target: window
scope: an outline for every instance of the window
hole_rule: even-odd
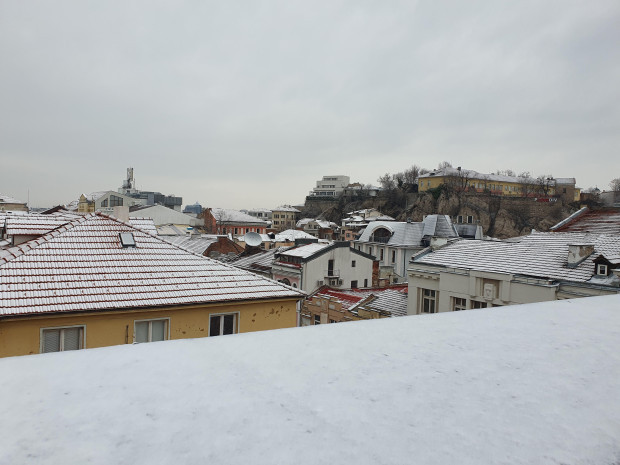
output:
[[[384,257],[384,251],[382,248],[380,251],[380,261],[383,261]]]
[[[230,313],[229,314],[211,315],[210,319],[209,336],[215,336],[233,334],[237,333],[237,313]]]
[[[353,280],[352,282],[351,280],[351,288],[354,289],[358,287],[358,282],[357,280]]]
[[[422,298],[422,311],[425,313],[436,313],[436,304],[437,292],[433,290],[423,289]]]
[[[336,320],[330,319],[329,322],[332,323],[336,323]]]
[[[40,345],[40,352],[45,353],[84,349],[84,338],[85,326],[73,326],[69,327],[44,329],[41,330]]]
[[[123,206],[123,199],[120,197],[114,195],[110,195],[109,199],[110,201],[110,207],[121,206]]]
[[[133,233],[130,233],[127,232],[123,233],[119,233],[119,237],[123,248],[131,247],[135,247],[136,243],[134,238]]]
[[[598,264],[596,274],[598,275],[607,276],[608,272],[608,268],[606,264]]]
[[[392,263],[395,263],[396,261],[396,252],[394,249],[392,252]]]
[[[453,300],[453,305],[452,307],[453,311],[467,310],[467,300],[464,298],[458,298],[454,297]]]
[[[104,199],[101,204],[102,207],[107,207],[108,205],[108,199]]]
[[[315,325],[319,325],[320,323],[320,315],[314,315],[314,323]]]
[[[487,308],[487,306],[486,302],[474,301],[472,300],[471,304],[473,309]]]
[[[356,267],[356,261],[354,260],[352,260],[351,265],[352,268]]]
[[[134,343],[140,343],[153,342],[167,340],[168,338],[169,319],[165,318],[166,319],[160,319],[136,321],[134,323]]]
[[[469,215],[468,217],[467,215],[467,223],[472,224],[473,222],[473,216]]]
[[[368,279],[366,279],[368,278],[364,279],[364,287],[367,288],[368,286]]]

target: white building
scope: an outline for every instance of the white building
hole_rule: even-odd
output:
[[[316,186],[309,194],[311,196],[324,196],[333,198],[339,196],[350,183],[350,177],[342,175],[331,175],[329,176],[324,176],[322,180],[317,181]]]
[[[129,217],[145,217],[152,218],[154,223],[157,227],[170,224],[182,226],[201,226],[204,220],[195,218],[191,216],[172,209],[161,205],[152,205],[150,206],[137,206],[129,208]]]
[[[374,256],[378,259],[381,269],[381,278],[393,283],[405,281],[407,267],[412,256],[416,253],[429,246],[432,238],[457,239],[459,235],[449,216],[445,215],[429,215],[421,222],[410,222],[376,221],[370,222],[358,239],[353,241],[354,247],[358,250]]]
[[[313,242],[299,245],[276,254],[272,269],[272,278],[310,293],[324,284],[334,287],[353,288],[372,286],[373,270],[375,261],[373,256],[351,248],[348,242],[320,243]]]
[[[620,293],[620,237],[612,235],[581,233],[537,233],[503,241],[461,240],[416,258],[408,267],[409,299],[408,314],[432,313],[491,307],[600,295]]]

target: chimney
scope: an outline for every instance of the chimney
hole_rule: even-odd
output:
[[[129,220],[129,207],[127,206],[116,206],[114,207],[113,208],[113,216],[117,219],[124,222],[128,222]]]
[[[567,260],[568,267],[572,268],[576,267],[594,252],[594,244],[569,244],[568,247],[568,262]]]

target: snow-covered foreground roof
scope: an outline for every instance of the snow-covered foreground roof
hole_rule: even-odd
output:
[[[620,297],[611,296],[500,308],[326,325],[190,340],[183,340],[0,359],[0,463],[40,464],[125,463],[328,464],[615,464],[620,454]]]

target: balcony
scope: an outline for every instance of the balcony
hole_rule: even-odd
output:
[[[324,276],[328,278],[331,277],[339,277],[340,275],[340,270],[325,270]]]
[[[370,241],[370,242],[387,243],[389,242],[391,236],[371,236]]]

